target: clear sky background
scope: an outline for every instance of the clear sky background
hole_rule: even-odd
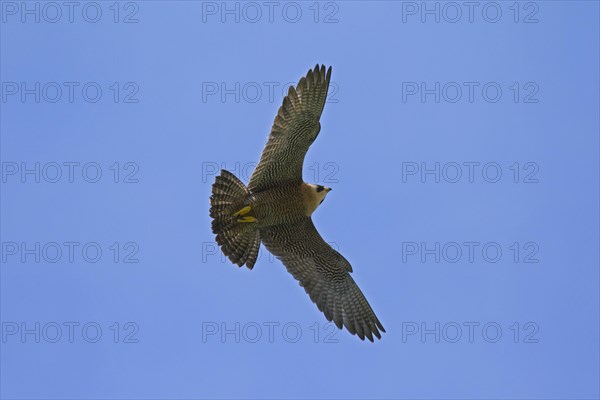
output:
[[[472,9],[461,3],[368,1],[254,3],[181,1],[98,2],[73,4],[1,1],[1,42],[1,317],[2,325],[0,391],[1,398],[78,398],[598,398],[599,352],[599,175],[599,7],[596,1],[475,2]],[[225,167],[247,181],[263,147],[287,84],[296,81],[318,62],[333,66],[331,94],[321,119],[322,131],[305,160],[305,180],[335,188],[313,217],[318,230],[354,265],[354,276],[388,332],[374,345],[332,328],[283,266],[264,252],[253,271],[231,265],[216,249],[208,215],[210,188],[219,167]]]

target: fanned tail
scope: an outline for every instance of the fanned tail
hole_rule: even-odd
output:
[[[256,262],[260,245],[260,235],[255,223],[243,223],[238,221],[239,217],[234,215],[246,206],[245,202],[250,198],[251,192],[235,175],[222,169],[220,175],[216,177],[215,182],[212,187],[210,215],[213,219],[212,224],[212,231],[216,236],[216,240],[224,254],[235,264],[241,267],[245,264],[251,270]]]

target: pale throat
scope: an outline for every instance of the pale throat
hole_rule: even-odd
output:
[[[311,216],[321,203],[327,194],[327,190],[322,190],[321,192],[317,192],[314,185],[304,183],[301,185],[301,189],[305,211],[306,216]]]

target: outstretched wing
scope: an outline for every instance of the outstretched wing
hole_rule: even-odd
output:
[[[324,64],[320,68],[317,64],[314,69],[309,70],[306,77],[301,78],[296,88],[291,85],[275,119],[266,145],[263,151],[259,162],[250,180],[248,187],[253,191],[258,191],[266,189],[278,184],[289,183],[300,183],[302,179],[302,170],[304,158],[310,146],[316,138],[320,130],[319,120],[326,100],[331,74],[331,66],[326,72]]]
[[[341,330],[343,325],[351,334],[357,334],[363,341],[365,336],[373,342],[373,335],[381,339],[380,331],[385,331],[363,294],[350,275],[352,268],[350,264],[344,257],[325,242],[316,229],[310,216],[295,224],[281,225],[261,229],[260,236],[267,249],[281,260],[288,270],[305,290],[309,295],[311,299],[324,314],[329,321],[333,321]]]

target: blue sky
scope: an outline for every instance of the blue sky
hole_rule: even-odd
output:
[[[599,173],[599,5],[591,1],[437,3],[376,1],[304,2],[227,2],[167,1],[46,3],[2,1],[1,6],[1,270],[0,396],[7,398],[599,398],[599,318]],[[320,233],[353,264],[355,278],[388,332],[374,345],[332,328],[283,266],[263,251],[253,271],[232,266],[215,248],[208,215],[210,186],[221,166],[247,181],[260,154],[287,85],[300,79],[316,62],[333,66],[332,89],[321,120],[322,130],[305,161],[304,180],[335,188],[313,216]]]

